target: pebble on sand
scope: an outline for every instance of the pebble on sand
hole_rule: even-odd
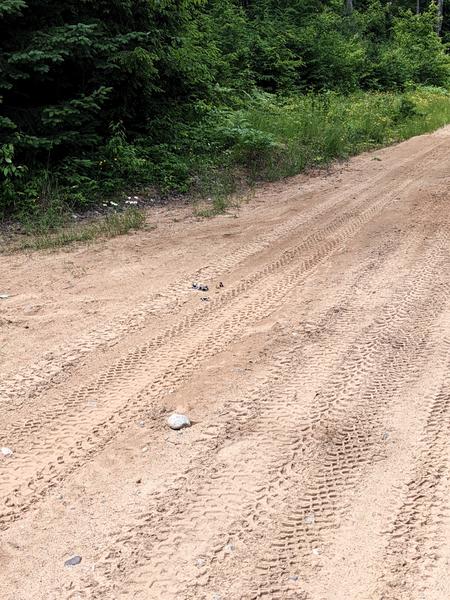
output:
[[[177,413],[173,413],[167,420],[167,423],[171,429],[178,430],[186,427],[190,427],[191,423],[188,417],[185,415]]]
[[[81,563],[82,558],[78,555],[75,555],[65,561],[64,565],[67,566],[75,566]]]
[[[10,448],[6,447],[2,447],[0,451],[1,453],[4,457],[9,457],[13,455],[13,451]]]

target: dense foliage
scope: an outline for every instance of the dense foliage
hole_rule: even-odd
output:
[[[439,18],[437,5],[407,0],[356,0],[352,3],[332,0],[107,0],[0,0],[0,165],[1,183],[0,212],[29,214],[52,202],[80,207],[93,203],[99,195],[111,194],[127,186],[159,185],[160,189],[186,191],[199,182],[211,156],[231,159],[245,168],[254,167],[258,157],[278,143],[264,128],[252,126],[243,117],[245,110],[262,101],[286,105],[285,97],[315,96],[319,105],[326,105],[329,94],[354,94],[358,90],[409,90],[413,85],[448,86],[450,69],[445,40],[449,40],[450,22],[445,3],[443,19]],[[405,119],[414,110],[403,105]]]

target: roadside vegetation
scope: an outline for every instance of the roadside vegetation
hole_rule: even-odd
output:
[[[67,225],[73,212],[87,211],[109,199],[122,199],[130,194],[170,196],[188,193],[193,199],[209,199],[210,207],[198,212],[206,216],[226,209],[228,196],[258,181],[272,180],[428,131],[450,122],[450,58],[448,52],[450,25],[446,3],[361,1],[276,0],[127,0],[86,2],[45,0],[0,0],[0,23],[4,33],[0,41],[0,217],[20,222],[25,230],[40,235],[40,248],[139,226],[136,210],[107,218],[104,225],[83,226],[78,234]],[[55,237],[52,228],[65,228]]]
[[[26,236],[15,237],[14,241],[5,245],[4,251],[8,253],[24,250],[48,250],[57,249],[77,242],[88,243],[95,240],[116,237],[143,228],[145,224],[145,216],[142,211],[135,209],[128,209],[121,213],[108,214],[99,219],[92,220],[82,223],[62,224],[58,226],[51,224],[46,232],[42,232],[42,226],[37,225],[32,227]]]
[[[442,88],[420,87],[408,92],[356,92],[344,95],[334,92],[283,97],[261,94],[239,110],[216,112],[205,126],[209,136],[199,134],[206,144],[199,143],[195,151],[188,152],[183,156],[192,156],[192,161],[187,167],[187,172],[191,175],[190,188],[200,196],[211,196],[219,212],[223,206],[223,198],[236,191],[243,185],[266,180],[274,180],[299,173],[306,168],[328,164],[332,160],[345,158],[363,151],[400,141],[419,134],[431,131],[450,122],[450,92]]]

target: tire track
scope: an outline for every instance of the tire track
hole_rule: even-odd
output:
[[[272,231],[263,235],[257,240],[238,247],[233,251],[218,259],[214,266],[202,267],[181,280],[174,283],[166,291],[154,294],[133,311],[121,316],[108,326],[93,330],[70,345],[59,350],[55,357],[55,352],[47,352],[40,361],[7,378],[0,382],[0,396],[4,401],[33,396],[46,388],[47,384],[59,374],[62,369],[72,365],[84,355],[97,350],[104,346],[114,345],[118,339],[145,327],[149,317],[161,314],[170,314],[192,296],[191,283],[198,280],[209,282],[230,272],[242,262],[256,254],[262,252],[280,239],[290,234],[307,223],[312,225],[316,219],[328,213],[332,214],[335,205],[342,202],[341,198],[332,197],[313,209],[299,215]]]
[[[227,528],[218,535],[216,552],[200,570],[190,567],[197,572],[192,583],[183,571],[182,558],[186,540],[198,539],[198,531],[209,531],[208,522],[219,517],[229,523],[231,517],[238,518],[244,512],[249,520],[247,524],[234,525],[234,534],[251,529],[255,514],[260,514],[270,489],[272,496],[280,486],[280,474],[285,485],[293,481],[296,490],[296,482],[289,454],[300,445],[298,426],[291,424],[305,422],[314,406],[302,394],[303,402],[299,404],[296,397],[309,374],[308,369],[318,369],[316,357],[305,363],[305,340],[277,359],[276,369],[271,377],[276,387],[264,385],[255,389],[247,402],[238,399],[227,420],[235,424],[240,438],[246,440],[246,431],[253,444],[243,457],[239,454],[239,467],[232,465],[225,471],[221,468],[212,468],[210,475],[189,473],[189,488],[180,490],[176,496],[184,506],[167,507],[167,498],[163,498],[142,518],[143,525],[124,534],[125,545],[133,548],[124,565],[124,552],[120,551],[120,560],[125,573],[133,570],[133,583],[143,579],[147,584],[137,585],[143,598],[151,591],[157,598],[187,597],[200,598],[201,587],[208,584],[208,571],[224,551],[228,536],[232,537],[233,527]],[[345,340],[343,333],[348,331],[349,318],[343,318],[346,312],[333,313],[336,319],[342,319],[335,341],[335,352],[325,358],[320,368],[326,373],[328,360],[332,364],[341,354]],[[163,506],[166,520],[159,528],[152,522],[152,531],[147,531],[150,515],[159,513]],[[101,587],[95,597],[103,598],[120,597],[124,590]],[[138,559],[147,564],[140,576],[136,575],[135,564]],[[114,555],[108,559],[112,562],[103,577],[108,581],[114,568]],[[297,364],[293,379],[285,376]],[[215,430],[212,437],[217,442],[220,438]],[[189,586],[194,586],[190,595],[185,595]],[[182,479],[178,484],[184,488],[187,483]],[[278,505],[279,498],[275,496],[274,505]],[[267,437],[267,431],[275,429],[271,435]],[[120,547],[119,541],[111,546]],[[182,582],[177,588],[174,582]],[[225,436],[230,438],[230,429]],[[250,426],[256,422],[256,428]],[[210,455],[211,448],[205,454]]]
[[[320,565],[320,577],[314,576],[308,578],[308,596],[317,599],[327,598],[328,590],[332,588],[335,600],[346,600],[352,597],[364,599],[383,597],[377,590],[383,568],[387,531],[391,531],[396,514],[400,507],[402,498],[401,491],[411,477],[414,466],[413,455],[420,441],[430,407],[446,379],[449,365],[449,357],[446,341],[448,334],[448,311],[450,307],[447,302],[447,307],[433,324],[432,333],[427,342],[426,364],[422,366],[421,373],[407,390],[396,396],[396,400],[383,413],[383,459],[371,463],[351,495],[348,509],[326,550]],[[431,600],[428,592],[424,597]],[[409,600],[417,597],[412,593]]]
[[[43,426],[60,415],[67,413],[67,407],[74,408],[75,402],[79,405],[95,393],[99,393],[112,384],[116,386],[135,379],[139,369],[149,372],[148,361],[152,356],[157,364],[162,350],[173,340],[201,326],[205,329],[209,324],[213,325],[227,309],[229,304],[238,303],[242,295],[251,291],[255,285],[262,286],[265,278],[272,276],[287,267],[303,254],[311,251],[317,244],[326,242],[328,236],[341,227],[354,217],[354,213],[346,213],[334,218],[321,229],[313,233],[300,243],[284,251],[276,259],[226,291],[218,298],[209,303],[201,310],[186,316],[148,341],[134,348],[124,357],[120,358],[93,382],[76,391],[73,397],[64,403],[57,395],[53,403],[44,411],[39,411],[39,424],[33,419],[29,418],[29,405],[25,407],[23,420],[20,421],[20,412],[15,410],[13,422],[9,429],[6,418],[3,436],[14,439],[14,434],[21,435],[23,431],[30,427],[35,433],[38,426]],[[47,407],[51,402],[51,397],[46,401]],[[321,248],[318,253],[328,251]]]
[[[448,438],[450,273],[450,237],[442,179],[448,165],[449,131],[438,141],[431,136],[391,152],[392,181],[385,172],[364,181],[353,172],[349,186],[325,190],[315,218],[307,207],[291,220],[285,204],[288,222],[244,245],[234,246],[230,280],[211,303],[189,303],[172,323],[170,319],[190,294],[191,277],[170,284],[133,323],[127,324],[109,341],[86,337],[96,343],[83,354],[97,360],[91,366],[82,365],[63,379],[52,372],[33,384],[33,373],[0,405],[1,441],[15,450],[11,458],[0,457],[0,498],[5,502],[0,527],[5,530],[0,551],[3,568],[0,596],[18,592],[24,598],[111,600],[126,597],[195,600],[329,600],[330,594],[380,600],[428,600],[447,561],[438,559],[444,539],[445,505],[450,487]],[[163,417],[165,407],[188,397],[195,426],[182,434],[168,433]],[[354,511],[370,513],[383,467],[391,470],[383,484],[381,517],[359,537]],[[362,577],[366,566],[373,570],[355,593],[350,576],[339,588],[339,569],[333,571],[333,552],[341,552],[341,573],[346,574],[352,560]],[[83,555],[81,568],[64,569],[66,552]],[[152,456],[139,454],[144,435],[155,450]],[[58,370],[64,361],[59,349],[47,362]],[[234,379],[232,366],[248,361],[253,364]],[[254,243],[259,247],[241,260],[236,253]],[[365,538],[376,547],[358,560]],[[391,428],[401,434],[386,443],[382,435]],[[146,430],[134,438],[139,419],[145,419]],[[70,360],[74,368],[81,356],[77,350]],[[350,531],[351,549],[342,537]],[[125,346],[109,349],[119,339]],[[404,488],[392,486],[394,477]],[[165,446],[172,440],[179,448]]]
[[[347,355],[343,368],[327,383],[314,404],[315,412],[305,421],[309,424],[291,435],[291,447],[287,446],[284,464],[289,466],[289,477],[283,479],[287,489],[281,484],[277,485],[280,464],[276,464],[261,498],[269,498],[265,505],[269,515],[256,529],[269,533],[258,538],[250,525],[250,530],[265,554],[256,562],[252,556],[246,595],[241,588],[239,597],[281,599],[298,597],[299,589],[290,579],[292,574],[314,569],[332,536],[332,531],[346,512],[346,496],[357,483],[366,467],[379,457],[381,450],[383,411],[418,375],[428,352],[427,341],[430,330],[445,307],[449,289],[448,283],[433,288],[432,284],[445,265],[445,253],[432,269],[428,263],[422,271],[422,286],[418,287],[416,277],[411,280],[405,307],[402,288],[397,294],[397,301],[387,306],[383,316],[366,332],[360,345]],[[215,582],[210,580],[208,585],[223,590],[224,581]],[[251,519],[246,524],[240,523],[235,532],[248,529]],[[256,505],[247,510],[249,517],[259,511]],[[271,526],[272,519],[277,519],[278,528]],[[264,538],[270,544],[271,550],[265,549]],[[247,531],[244,535],[249,541],[253,537]],[[254,576],[255,563],[260,575]],[[391,326],[395,314],[395,327]]]
[[[193,339],[188,333],[182,344],[180,340],[176,349],[165,347],[165,351],[159,351],[157,358],[158,367],[152,366],[153,376],[146,367],[137,378],[136,365],[139,359],[145,368],[150,357],[150,348],[146,345],[138,351],[140,355],[138,360],[135,353],[121,360],[106,376],[101,375],[96,385],[89,384],[78,391],[73,397],[66,400],[63,415],[57,415],[52,411],[45,415],[46,422],[53,421],[49,437],[37,436],[29,440],[30,444],[23,456],[18,455],[4,469],[0,489],[6,498],[7,513],[0,516],[0,523],[2,527],[16,518],[42,495],[48,487],[101,448],[136,415],[149,400],[159,400],[169,390],[175,388],[195,371],[204,360],[216,354],[234,341],[245,326],[265,317],[275,310],[284,296],[303,281],[317,266],[327,259],[393,199],[388,195],[351,218],[339,218],[323,232],[313,234],[306,244],[313,248],[298,264],[294,261],[305,248],[304,244],[285,252],[281,258],[265,268],[271,274],[262,283],[255,286],[247,301],[239,301],[232,312],[228,306],[222,322],[212,328],[211,334],[204,326],[204,334]],[[108,401],[96,406],[88,406],[81,412],[73,411],[74,407],[88,404],[91,399],[98,399],[98,391],[108,381]],[[24,491],[17,487],[17,471],[29,480]],[[66,440],[70,440],[75,431],[77,440],[75,445],[67,446]],[[15,434],[23,436],[24,427],[19,427]],[[131,394],[124,401],[124,392]],[[281,278],[277,272],[284,267]],[[58,422],[54,416],[62,416]],[[404,182],[405,189],[410,182]]]
[[[264,277],[283,267],[319,242],[323,241],[332,230],[353,217],[353,212],[342,214],[329,223],[322,229],[308,236],[304,242],[286,250],[274,261],[259,271],[253,274],[223,294],[218,298],[193,314],[188,315],[170,328],[162,331],[148,342],[129,353],[123,361],[124,365],[115,365],[108,371],[100,377],[97,383],[97,388],[101,387],[109,380],[119,377],[123,371],[128,372],[133,364],[134,369],[146,361],[150,352],[154,352],[184,331],[205,324],[206,318],[219,309],[224,309],[227,303],[233,301],[256,283],[261,282]],[[24,424],[17,424],[16,430],[19,431],[27,427],[35,429],[35,423],[26,420]],[[398,187],[392,197],[408,187],[410,181],[405,181]],[[354,202],[350,204],[349,209],[354,205],[362,205],[362,200],[354,198]],[[55,412],[49,412],[47,420],[54,420]],[[16,410],[13,418],[16,423],[19,415]],[[46,421],[41,412],[40,416],[41,422]],[[10,431],[5,427],[5,435]],[[29,412],[28,404],[24,411]],[[436,151],[435,147],[430,153]]]
[[[444,518],[448,512],[447,497],[449,473],[448,441],[450,432],[450,377],[447,375],[438,393],[434,398],[430,407],[413,473],[406,485],[407,489],[404,500],[390,531],[384,560],[388,572],[383,574],[379,598],[396,600],[426,597],[427,585],[438,559],[438,550],[445,542],[442,536]],[[443,341],[447,370],[450,365],[450,337]]]
[[[348,331],[350,307],[355,301],[354,288],[363,284],[379,265],[379,254],[384,251],[377,249],[360,267],[362,274],[358,271],[356,277],[337,302],[333,302],[315,325],[311,324],[295,345],[279,352],[263,380],[259,377],[255,386],[242,398],[235,401],[227,407],[227,419],[221,422],[213,415],[204,426],[203,443],[201,448],[191,461],[192,467],[188,473],[180,477],[175,468],[171,482],[163,492],[154,493],[147,512],[139,516],[140,525],[125,527],[119,538],[111,542],[110,549],[96,567],[97,578],[92,590],[93,598],[104,598],[121,597],[122,591],[112,587],[112,574],[117,572],[117,564],[119,560],[124,574],[133,572],[143,564],[152,560],[159,551],[159,541],[174,551],[184,539],[174,541],[171,535],[170,519],[181,519],[183,524],[184,513],[189,514],[189,528],[198,540],[198,524],[202,517],[202,508],[209,499],[208,515],[235,515],[240,503],[236,498],[248,495],[248,483],[232,495],[220,493],[220,504],[211,505],[211,496],[214,502],[214,490],[221,485],[223,465],[217,462],[216,453],[236,437],[245,438],[252,433],[253,427],[269,404],[272,395],[286,397],[286,386],[291,394],[296,389],[288,375],[293,366],[302,364],[307,358],[306,350],[311,344],[311,338],[318,341],[325,337],[333,337],[340,348],[348,342],[343,334]],[[162,573],[167,565],[165,555],[151,574],[155,580],[151,593],[156,597],[169,598],[167,587],[163,588]],[[329,354],[321,366],[323,372],[327,372],[327,363],[331,364],[340,355],[337,351]],[[149,526],[153,515],[162,513],[164,520],[158,519],[158,531],[150,531]],[[217,554],[223,553],[225,542],[217,541]],[[263,479],[265,473],[264,458],[258,472]],[[205,480],[212,483],[209,496],[205,488]],[[141,591],[144,597],[148,597],[148,590]],[[203,570],[196,569],[199,578]],[[244,483],[243,478],[239,475],[239,482]]]
[[[0,398],[2,398],[2,408],[7,407],[11,410],[22,404],[26,398],[32,397],[48,388],[51,383],[61,372],[73,366],[84,356],[101,348],[114,345],[121,338],[145,327],[149,318],[159,314],[170,314],[191,296],[190,285],[192,281],[199,280],[210,281],[230,272],[247,259],[270,247],[279,240],[293,233],[298,229],[306,225],[311,227],[317,219],[346,202],[345,188],[337,197],[334,188],[328,192],[329,196],[320,205],[305,211],[256,240],[239,247],[217,261],[215,266],[210,266],[199,269],[168,287],[167,291],[156,294],[133,310],[122,315],[106,326],[97,328],[64,347],[45,354],[41,360],[0,381]],[[383,180],[389,180],[390,174],[396,176],[415,162],[435,155],[440,150],[438,145],[409,157],[388,171],[357,187],[348,185],[353,195],[370,192]],[[306,195],[314,199],[314,194],[310,193]],[[447,140],[440,144],[446,145]]]

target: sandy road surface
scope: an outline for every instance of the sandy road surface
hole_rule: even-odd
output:
[[[450,592],[450,132],[450,128],[357,158],[325,175],[298,178],[262,189],[238,214],[195,222],[184,209],[157,212],[148,217],[159,222],[158,229],[67,252],[0,257],[1,288],[12,296],[0,302],[0,445],[14,449],[13,457],[0,459],[0,599],[5,600],[115,599],[284,600],[449,600]],[[181,433],[169,430],[164,421],[173,409],[187,411],[194,425]],[[77,567],[64,567],[64,561],[75,553],[83,558]],[[208,294],[191,290],[192,281],[209,285]]]

